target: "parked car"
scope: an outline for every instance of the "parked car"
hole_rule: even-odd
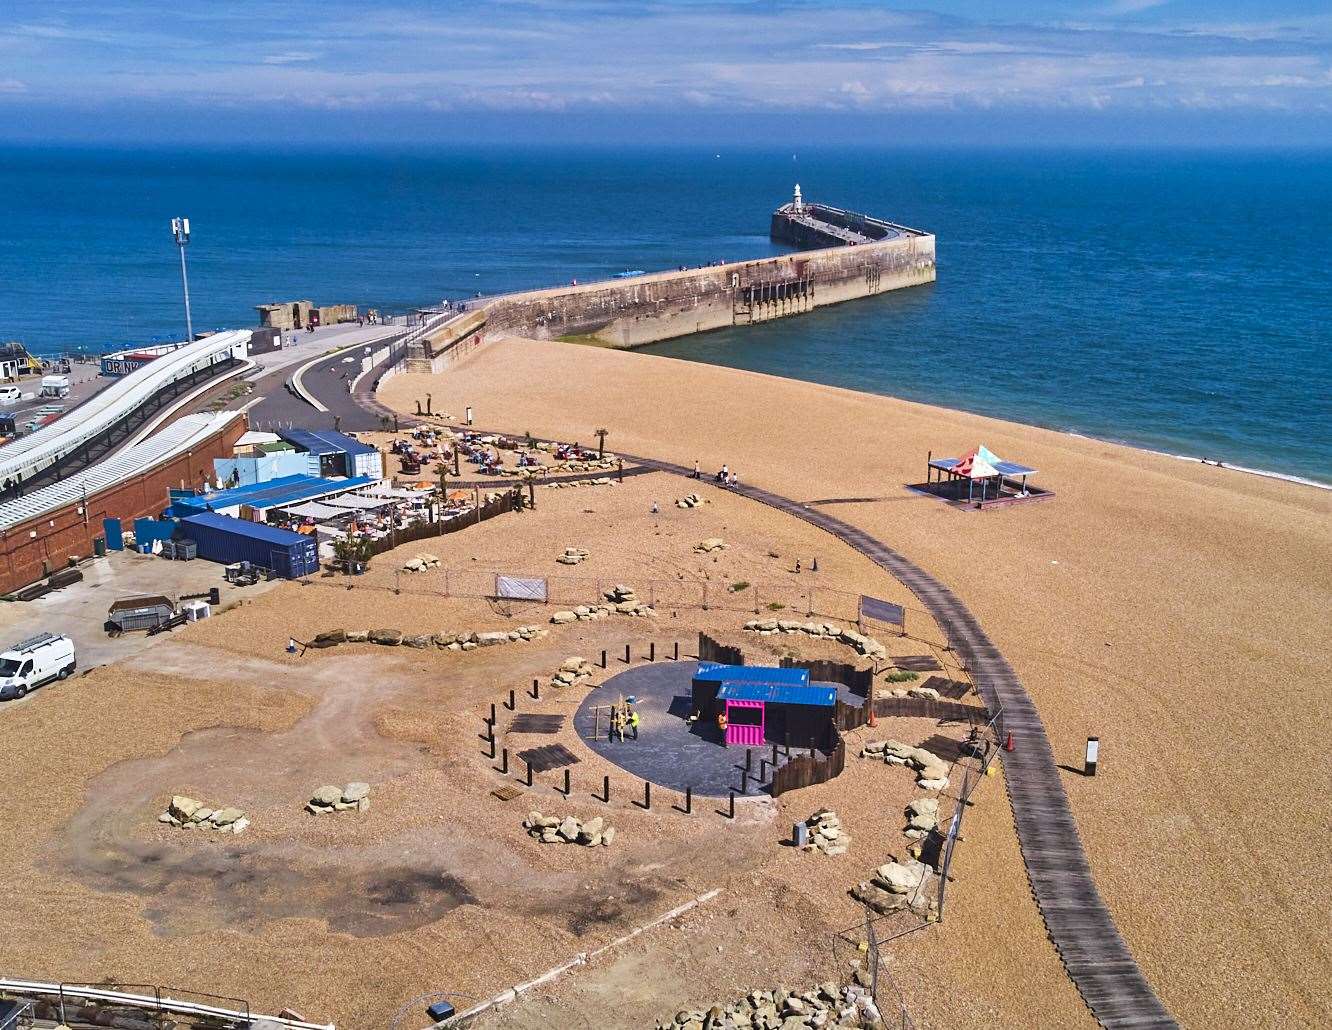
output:
[[[22,698],[30,690],[56,679],[65,679],[75,671],[77,664],[74,644],[69,637],[50,633],[43,633],[20,642],[0,655],[0,700]]]
[[[0,405],[10,405],[18,403],[22,398],[22,394],[19,386],[9,385],[0,386]]]

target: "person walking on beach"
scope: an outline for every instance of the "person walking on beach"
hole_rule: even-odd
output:
[[[716,478],[719,483],[724,486],[727,484],[729,477],[729,466],[725,463],[719,471]]]
[[[694,463],[692,478],[698,481],[701,477],[700,464],[697,458]]]

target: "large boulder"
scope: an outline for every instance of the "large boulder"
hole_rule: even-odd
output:
[[[370,630],[366,629],[359,629],[357,630],[345,630],[345,638],[347,643],[368,642]]]
[[[877,868],[873,880],[874,885],[892,893],[905,894],[917,889],[923,881],[928,871],[926,866],[916,861],[905,863],[891,861]]]
[[[479,646],[483,647],[492,646],[508,642],[509,636],[508,631],[489,631],[476,634],[476,641]]]
[[[344,803],[351,804],[357,803],[364,799],[368,798],[370,791],[370,784],[358,781],[349,783],[343,788],[341,795],[341,799]]]
[[[554,624],[561,625],[571,623],[576,621],[578,617],[573,611],[558,611],[551,616],[550,622]]]
[[[371,642],[382,645],[389,646],[397,646],[401,644],[403,639],[403,634],[400,630],[392,629],[379,628],[370,630],[369,638]]]
[[[214,811],[209,820],[216,826],[222,827],[231,825],[241,819],[244,815],[243,811],[234,807],[228,806]]]
[[[566,841],[571,843],[577,840],[580,829],[578,821],[571,816],[567,816],[561,823],[558,829],[558,835]]]
[[[183,822],[191,819],[197,811],[204,807],[201,802],[186,796],[172,796],[168,811],[171,815]]]
[[[317,789],[311,797],[311,803],[327,807],[332,807],[342,799],[342,788],[332,785],[324,785]]]
[[[403,636],[402,645],[419,649],[426,649],[433,645],[433,636],[429,634],[416,634],[418,635]]]

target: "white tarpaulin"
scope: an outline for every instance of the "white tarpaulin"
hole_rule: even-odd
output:
[[[547,581],[543,578],[524,578],[496,575],[496,597],[500,598],[544,602],[548,600]]]
[[[359,509],[366,510],[379,508],[392,504],[393,500],[386,498],[376,498],[351,494],[344,494],[335,497],[325,498],[324,503],[338,508],[349,509]]]
[[[312,501],[282,509],[291,515],[319,519],[341,516],[349,514],[347,509],[330,506],[326,504]]]

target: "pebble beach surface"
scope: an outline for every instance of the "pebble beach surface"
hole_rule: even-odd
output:
[[[1321,984],[1332,976],[1332,953],[1323,915],[1330,900],[1325,745],[1332,727],[1323,674],[1329,654],[1324,620],[1332,590],[1332,493],[1115,445],[868,394],[650,356],[560,343],[498,340],[443,376],[405,375],[386,383],[381,398],[404,413],[428,390],[449,411],[472,405],[479,426],[572,439],[604,426],[617,453],[663,458],[711,471],[726,463],[746,481],[829,510],[885,540],[957,591],[1007,656],[1040,710],[1059,762],[1080,770],[1086,737],[1101,737],[1101,765],[1094,779],[1070,773],[1064,781],[1099,887],[1135,956],[1171,1011],[1185,1023],[1319,1024],[1332,1018]],[[993,895],[966,914],[985,961],[961,947],[935,961],[928,974],[953,1002],[972,996],[977,1008],[949,1011],[950,1025],[994,1025],[984,999],[1057,962],[1029,895],[1000,906]],[[989,512],[960,511],[905,489],[925,478],[926,457],[960,454],[982,443],[1004,458],[1039,468],[1035,483],[1056,492],[1054,499]],[[1023,876],[1012,829],[991,806],[980,819],[991,844],[984,868],[995,883]],[[1022,1011],[1029,1024],[1068,1025],[1055,1009],[1058,992],[1025,991]],[[1254,840],[1280,827],[1282,875],[1270,875],[1271,854]]]

